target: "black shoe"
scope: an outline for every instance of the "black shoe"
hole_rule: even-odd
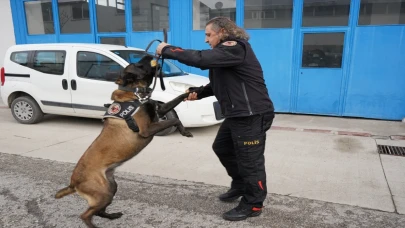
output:
[[[243,206],[240,205],[235,208],[223,214],[223,218],[226,220],[233,221],[238,221],[247,219],[248,217],[252,217],[259,216],[262,212],[262,208],[255,207],[251,207]]]
[[[237,199],[243,195],[244,194],[244,190],[240,189],[231,189],[224,193],[219,196],[219,198],[220,200],[226,202],[231,202]]]

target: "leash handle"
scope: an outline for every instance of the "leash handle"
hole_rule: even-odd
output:
[[[161,67],[159,76],[160,80],[160,84],[163,91],[165,91],[165,87],[162,74],[162,70],[164,62],[164,58],[162,56],[162,65]],[[167,29],[165,28],[163,28],[164,42],[167,43],[168,38],[167,33]]]
[[[162,69],[163,67],[161,67],[159,76],[160,80],[161,89],[164,91],[165,91],[165,87],[163,78],[162,73]],[[162,66],[163,66],[164,58],[162,58]]]
[[[162,41],[158,39],[154,39],[156,40],[152,40],[148,45],[145,50],[145,52],[148,52],[149,49],[154,42],[156,42],[156,41],[161,43]],[[167,43],[167,38],[168,40],[167,35],[167,30],[165,27],[163,30],[164,42]]]
[[[152,40],[148,45],[145,50],[146,54],[147,53],[149,48],[150,48],[153,43],[157,41],[161,43],[162,41],[158,39],[154,39],[156,40]]]
[[[163,28],[164,41],[166,44],[168,39],[167,36],[167,29],[165,28]]]
[[[162,70],[164,61],[164,58],[162,58],[162,64],[160,69],[158,70],[160,71],[156,71],[154,78],[154,83],[152,89],[148,95],[148,97],[151,97],[153,91],[154,91],[158,77],[160,78],[160,84],[163,91],[165,90],[165,87],[162,74]],[[156,39],[151,41],[145,50],[146,54],[152,44],[156,41],[160,42],[161,43],[162,41],[158,39]],[[167,30],[165,27],[163,30],[164,42],[167,42]],[[156,56],[156,62],[158,62],[161,57],[161,55],[157,55],[159,56]]]

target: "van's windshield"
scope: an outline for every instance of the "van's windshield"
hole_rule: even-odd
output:
[[[146,52],[141,51],[129,50],[112,50],[110,51],[119,56],[129,63],[135,63],[137,62],[146,55]],[[164,77],[182,76],[187,74],[184,72],[182,70],[172,63],[166,60],[165,59],[163,66],[162,72]]]

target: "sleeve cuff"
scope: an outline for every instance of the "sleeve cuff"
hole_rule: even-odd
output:
[[[168,45],[164,47],[163,47],[161,51],[162,56],[163,55],[165,51],[169,48],[173,47],[175,46]]]

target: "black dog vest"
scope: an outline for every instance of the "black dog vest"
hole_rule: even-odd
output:
[[[106,118],[113,118],[124,119],[126,122],[129,128],[135,132],[139,132],[139,129],[136,123],[132,117],[139,109],[141,105],[141,102],[137,100],[129,102],[114,102],[110,105],[109,106],[103,117],[103,121]]]

